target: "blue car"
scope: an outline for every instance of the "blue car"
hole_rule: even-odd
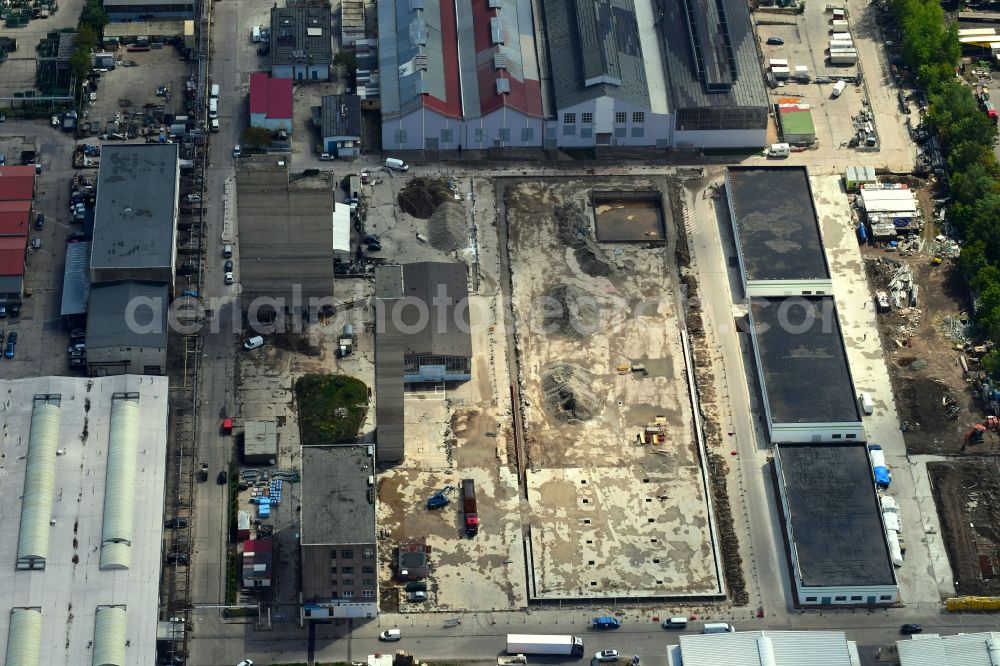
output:
[[[619,628],[621,624],[619,620],[613,617],[607,616],[593,618],[592,625],[594,629],[615,629]]]
[[[8,335],[6,347],[4,354],[5,358],[10,359],[14,357],[16,347],[17,337],[17,333],[13,331]]]

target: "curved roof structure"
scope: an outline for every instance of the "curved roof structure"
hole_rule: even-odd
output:
[[[127,613],[125,607],[99,607],[96,613],[93,650],[93,666],[124,666],[125,658]]]
[[[41,624],[42,620],[41,611],[36,608],[16,608],[11,611],[6,653],[6,664],[21,666],[39,666],[40,656]]]
[[[129,568],[133,530],[133,520],[136,462],[138,446],[139,406],[137,401],[117,399],[112,404],[104,508],[104,517],[102,533],[101,569]]]
[[[59,435],[61,411],[59,405],[47,404],[37,404],[33,407],[22,502],[17,555],[17,569],[44,569],[48,552],[51,515],[55,481],[55,464]]]

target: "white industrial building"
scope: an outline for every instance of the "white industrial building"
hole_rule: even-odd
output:
[[[861,666],[856,643],[847,639],[843,631],[772,631],[771,630],[710,634],[685,634],[679,636],[679,644],[667,646],[667,666],[715,666],[726,665],[753,666],[801,666],[805,664],[815,664],[823,666]]]
[[[47,377],[0,381],[0,388],[6,397],[1,406],[5,464],[0,479],[0,528],[9,537],[0,541],[0,564],[9,573],[0,593],[0,611],[8,616],[0,622],[0,650],[9,666],[151,665],[156,654],[169,386],[164,377],[126,375],[102,378]]]
[[[774,462],[785,534],[789,548],[795,597],[799,606],[849,606],[862,607],[891,605],[899,601],[899,591],[867,450],[863,444],[780,444],[774,448]]]
[[[912,190],[903,185],[877,184],[865,184],[860,186],[860,206],[864,210],[868,221],[871,225],[882,224],[892,224],[899,230],[911,230],[919,226],[919,216],[917,200]]]
[[[729,167],[726,174],[725,195],[736,242],[744,295],[748,297],[776,297],[798,295],[814,296],[832,294],[832,281],[823,245],[807,171],[804,167]]]
[[[833,297],[751,298],[749,312],[752,346],[765,415],[765,423],[771,443],[819,442],[848,443],[864,441],[866,437]]]
[[[946,636],[927,634],[914,635],[908,640],[900,640],[896,643],[900,666],[997,666],[1000,662],[1000,632],[979,632]]]

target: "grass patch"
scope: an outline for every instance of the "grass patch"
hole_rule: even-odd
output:
[[[302,377],[295,384],[296,396],[298,407],[301,445],[318,445],[354,442],[367,413],[369,391],[364,382],[348,376],[323,374],[310,374]]]

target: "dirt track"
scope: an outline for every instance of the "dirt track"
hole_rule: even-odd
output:
[[[971,459],[959,462],[929,463],[928,469],[958,595],[1000,595],[1000,527],[995,519],[1000,513],[1000,471],[997,457]]]

